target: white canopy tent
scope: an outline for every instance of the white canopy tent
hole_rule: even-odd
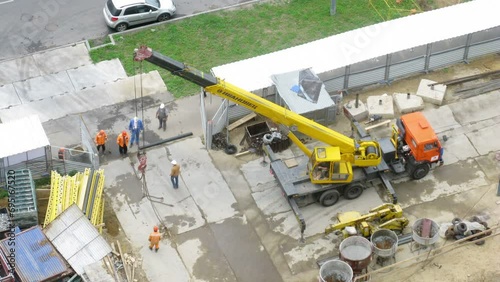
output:
[[[0,124],[0,159],[3,163],[3,167],[7,167],[33,159],[41,157],[46,155],[46,147],[50,145],[49,141],[38,116],[36,115],[32,115],[8,122]]]

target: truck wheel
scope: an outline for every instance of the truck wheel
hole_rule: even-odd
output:
[[[428,174],[429,170],[430,169],[428,164],[426,163],[422,163],[424,164],[420,164],[414,167],[413,166],[411,171],[410,172],[411,179],[418,180],[424,177]]]
[[[338,191],[334,190],[330,190],[323,192],[319,198],[319,203],[323,206],[328,207],[333,205],[338,201],[340,197],[340,193]]]
[[[345,189],[343,194],[344,198],[351,200],[357,198],[363,193],[364,187],[361,183],[355,183],[348,185]]]

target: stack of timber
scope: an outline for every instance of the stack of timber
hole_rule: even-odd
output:
[[[82,173],[78,173],[73,176],[65,175],[64,177],[55,171],[51,171],[51,190],[44,222],[44,227],[54,220],[57,216],[73,204],[76,204],[99,231],[102,232],[103,223],[104,205],[103,189],[104,189],[104,170],[92,170],[88,168]]]
[[[495,90],[500,89],[500,79],[495,79],[497,80],[486,81],[488,82],[477,83],[473,85],[467,86],[465,86],[461,88],[456,90],[454,94],[455,96],[459,96],[461,98],[467,98],[479,95],[490,92]]]

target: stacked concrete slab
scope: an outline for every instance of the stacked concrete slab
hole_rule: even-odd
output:
[[[394,93],[393,95],[393,99],[395,103],[397,110],[402,114],[409,113],[417,111],[420,111],[424,109],[424,103],[422,97],[416,95],[412,95],[409,93]]]
[[[433,84],[437,82],[430,80],[426,79],[422,79],[420,83],[416,94],[421,97],[426,102],[441,106],[440,105],[442,104],[446,90],[446,85],[437,84],[435,85],[429,86],[429,84]]]
[[[42,122],[99,108],[133,99],[140,93],[144,96],[156,94],[168,91],[157,70],[141,76],[127,77],[125,70],[118,59],[93,64],[83,43],[34,54],[0,63],[0,94],[2,98],[0,102],[0,120],[5,121],[12,120],[24,115],[37,114]]]
[[[370,116],[377,115],[381,116],[384,118],[393,118],[394,116],[394,111],[393,100],[392,96],[385,94],[378,96],[371,96],[367,98],[367,104],[368,112]]]

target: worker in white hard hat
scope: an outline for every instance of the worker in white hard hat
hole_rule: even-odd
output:
[[[156,113],[156,117],[158,118],[159,122],[159,129],[163,128],[164,132],[166,129],[166,124],[168,116],[168,111],[164,104],[162,103],[158,109]]]
[[[171,162],[172,166],[170,175],[171,177],[171,181],[173,185],[173,188],[176,189],[179,187],[178,180],[178,178],[180,174],[180,167],[176,160],[172,160]]]
[[[161,237],[161,233],[160,235],[158,226],[154,226],[153,231],[149,236],[149,243],[150,241],[149,249],[152,250],[153,250],[153,246],[155,248],[155,252],[158,252],[159,248],[159,244]]]

